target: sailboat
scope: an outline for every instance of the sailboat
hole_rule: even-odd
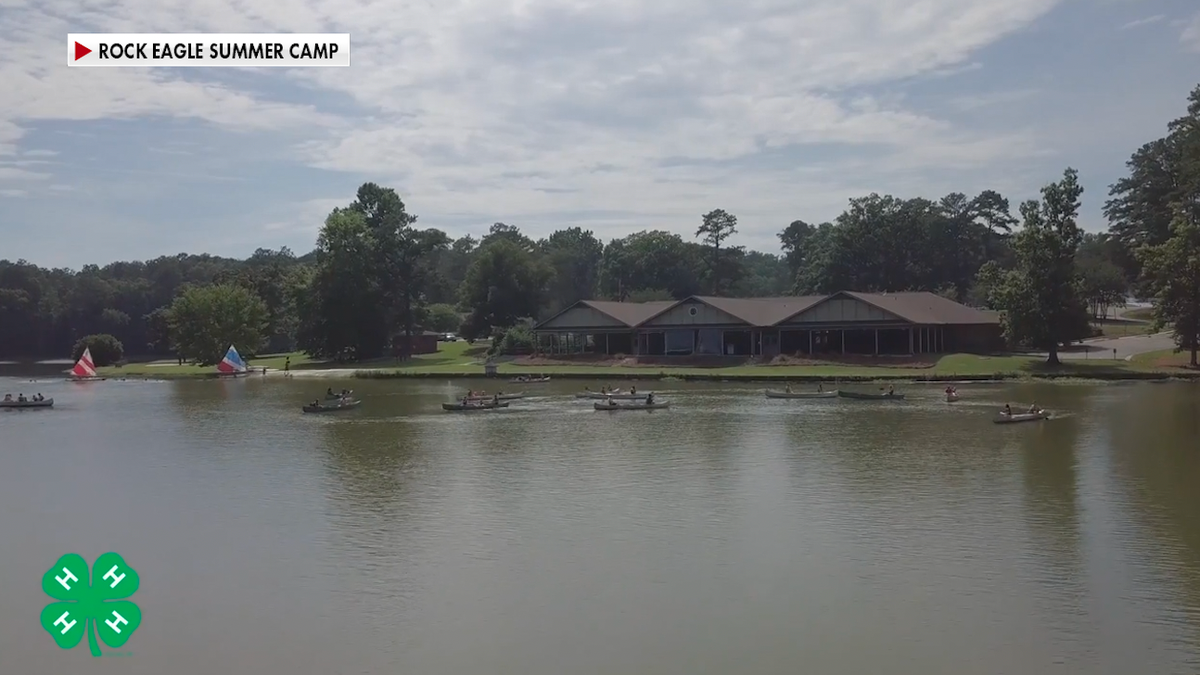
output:
[[[231,344],[221,362],[217,364],[218,375],[222,377],[236,377],[249,375],[248,367],[233,345]]]
[[[78,382],[95,381],[102,381],[108,378],[98,377],[90,351],[90,348],[85,348],[85,350],[70,372],[70,380]]]

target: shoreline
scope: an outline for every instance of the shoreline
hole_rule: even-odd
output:
[[[1096,372],[1081,369],[1058,372],[1034,372],[1030,373],[1002,372],[985,374],[932,373],[928,375],[851,372],[845,374],[699,373],[673,373],[666,370],[642,373],[573,372],[567,373],[547,372],[552,381],[561,380],[581,381],[602,380],[719,382],[809,382],[813,383],[848,382],[977,383],[1021,381],[1085,380],[1103,382],[1148,381],[1200,381],[1200,371],[1131,371],[1112,370]],[[269,369],[266,374],[257,373],[237,378],[224,378],[215,373],[155,373],[141,370],[127,373],[105,372],[100,375],[115,381],[125,380],[288,379],[468,379],[509,382],[512,378],[531,373],[503,373],[488,377],[480,370],[433,371],[331,368],[285,371]]]

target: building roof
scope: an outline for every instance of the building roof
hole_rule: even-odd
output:
[[[678,301],[653,301],[638,303],[611,301],[583,300],[576,304],[583,304],[603,313],[622,323],[632,327],[637,325],[665,310],[678,304]]]
[[[970,307],[930,292],[868,293],[847,291],[843,293],[896,315],[914,324],[954,324],[958,325],[971,324],[997,324],[999,320],[997,314]]]
[[[611,301],[582,300],[539,323],[536,329],[564,313],[580,305],[588,306],[631,328],[637,327],[679,305],[697,301],[714,307],[756,327],[770,327],[828,300],[840,297],[849,297],[874,306],[914,324],[927,325],[944,325],[997,324],[999,320],[997,313],[969,307],[930,292],[871,293],[843,291],[828,295],[763,298],[730,298],[715,296],[691,296],[679,301],[657,301],[638,303]]]

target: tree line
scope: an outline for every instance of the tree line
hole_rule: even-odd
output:
[[[247,354],[303,350],[315,356],[360,359],[402,352],[410,342],[400,338],[420,330],[457,331],[469,338],[496,335],[531,318],[542,318],[580,299],[661,300],[705,294],[753,297],[826,293],[846,289],[865,291],[930,291],[975,306],[1000,310],[1010,344],[1048,350],[1054,362],[1059,346],[1090,334],[1089,318],[1101,316],[1131,293],[1154,300],[1156,323],[1171,327],[1195,364],[1200,313],[1200,89],[1190,93],[1187,114],[1169,124],[1165,136],[1138,149],[1128,162],[1128,174],[1112,186],[1103,211],[1111,224],[1106,233],[1084,233],[1076,223],[1083,190],[1073,168],[1013,212],[1007,197],[989,189],[972,196],[956,192],[937,199],[872,194],[854,199],[834,221],[813,225],[798,219],[781,230],[779,253],[753,251],[727,243],[739,230],[736,216],[719,208],[700,216],[692,239],[661,230],[647,230],[604,242],[592,232],[573,226],[534,240],[512,224],[496,223],[483,235],[453,238],[436,228],[421,228],[396,191],[370,182],[360,187],[353,202],[328,214],[311,253],[260,249],[245,260],[189,254],[65,270],[0,260],[0,358],[63,356],[85,335],[110,334],[131,354],[170,355],[203,363],[216,362],[231,341]]]

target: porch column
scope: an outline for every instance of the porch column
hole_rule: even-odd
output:
[[[875,350],[874,355],[879,356],[879,329],[875,329],[874,334],[875,332]]]
[[[843,355],[846,353],[845,346],[845,331],[843,328],[840,332],[841,336],[841,352]]]
[[[605,355],[611,355],[609,333],[605,333]]]
[[[908,330],[909,344],[909,353],[910,355],[914,354],[914,329],[910,326]]]
[[[809,356],[813,356],[813,346],[814,348],[813,339],[813,331],[809,329],[808,333],[809,343],[809,348],[808,352]]]

